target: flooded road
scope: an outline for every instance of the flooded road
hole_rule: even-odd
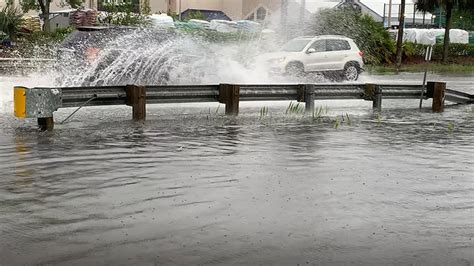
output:
[[[224,107],[214,104],[178,104],[149,106],[145,124],[130,122],[131,110],[127,107],[94,107],[81,109],[66,125],[56,125],[54,132],[39,132],[33,120],[18,120],[12,117],[11,90],[12,85],[32,86],[40,80],[48,81],[48,77],[0,77],[0,265],[48,264],[71,265],[113,264],[118,265],[257,264],[273,265],[324,264],[401,265],[474,265],[474,106],[449,106],[443,114],[431,114],[429,101],[418,111],[418,101],[384,101],[381,115],[372,112],[371,101],[331,101],[315,102],[325,110],[321,120],[284,113],[289,102],[266,102],[242,103],[239,118],[228,118],[222,115]],[[474,77],[437,76],[431,80],[448,80],[448,87],[474,94]],[[385,82],[411,82],[419,79],[419,74],[406,74],[399,76],[365,76],[363,80],[377,80]],[[60,109],[54,118],[60,122],[75,109]],[[260,117],[260,107],[269,107],[269,116]]]

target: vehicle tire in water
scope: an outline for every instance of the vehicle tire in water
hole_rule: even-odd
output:
[[[300,77],[303,76],[304,72],[304,68],[303,64],[296,62],[291,62],[293,63],[289,63],[286,67],[286,73],[292,76]]]
[[[343,72],[344,78],[345,80],[350,81],[355,81],[358,79],[359,75],[359,69],[357,65],[353,64],[347,64],[344,69],[344,74]]]

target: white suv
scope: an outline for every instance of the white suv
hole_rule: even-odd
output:
[[[269,53],[258,56],[256,61],[264,64],[269,68],[271,72],[287,73],[291,75],[300,75],[306,72],[319,72],[335,74],[343,77],[347,80],[354,81],[358,79],[359,75],[363,69],[363,54],[352,39],[343,36],[329,35],[323,35],[314,37],[299,37],[291,40],[284,45],[279,52]]]

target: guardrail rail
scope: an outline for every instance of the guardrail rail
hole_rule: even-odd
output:
[[[432,106],[432,112],[443,112],[445,100],[460,104],[474,103],[474,95],[452,90],[446,89],[446,83],[440,82],[428,82],[426,89],[421,85],[354,84],[285,84],[245,85],[230,84],[208,85],[151,86],[138,86],[134,85],[120,86],[85,87],[43,88],[28,88],[19,86],[14,88],[14,113],[17,118],[37,118],[40,129],[49,130],[54,127],[53,113],[60,108],[90,106],[117,105],[125,105],[132,106],[132,116],[134,120],[146,120],[146,104],[201,102],[219,102],[225,104],[225,114],[230,115],[238,115],[240,101],[266,101],[293,100],[305,103],[305,111],[314,112],[314,100],[360,99],[374,102],[372,107],[380,112],[382,105],[382,99],[433,99]]]

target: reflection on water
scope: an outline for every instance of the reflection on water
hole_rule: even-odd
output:
[[[0,140],[0,223],[1,227],[0,262],[5,265],[30,263],[51,264],[266,264],[325,264],[329,263],[394,264],[422,263],[463,264],[473,263],[473,219],[474,198],[472,149],[474,124],[472,106],[451,107],[444,115],[401,108],[393,109],[379,116],[371,113],[369,105],[355,103],[351,123],[334,128],[333,120],[314,121],[308,118],[283,115],[285,105],[270,105],[270,117],[259,119],[257,105],[247,107],[239,118],[205,114],[200,107],[169,106],[149,109],[148,121],[142,125],[126,120],[128,109],[117,108],[116,114],[100,108],[88,108],[70,123],[59,127],[53,132],[40,132],[20,121],[14,121],[2,129]],[[335,106],[330,112],[343,114]],[[93,123],[83,123],[85,116]]]
[[[66,124],[57,126],[54,132],[39,132],[33,120],[15,120],[10,113],[10,102],[3,101],[0,113],[0,265],[51,264],[83,265],[94,264],[318,264],[361,264],[365,265],[406,264],[468,265],[474,263],[474,178],[473,174],[474,112],[472,106],[451,106],[442,114],[432,114],[429,109],[417,110],[417,101],[384,101],[384,110],[380,115],[372,113],[370,101],[330,101],[316,104],[328,107],[328,116],[320,120],[284,114],[288,103],[243,103],[239,118],[228,118],[214,112],[219,105],[197,104],[149,106],[146,123],[129,122],[130,108],[124,107],[84,108]],[[62,109],[55,114],[58,122],[71,113],[71,109]],[[259,109],[264,106],[269,107],[269,116],[259,118]],[[350,122],[341,118],[336,127],[336,116],[343,117],[347,112]]]

